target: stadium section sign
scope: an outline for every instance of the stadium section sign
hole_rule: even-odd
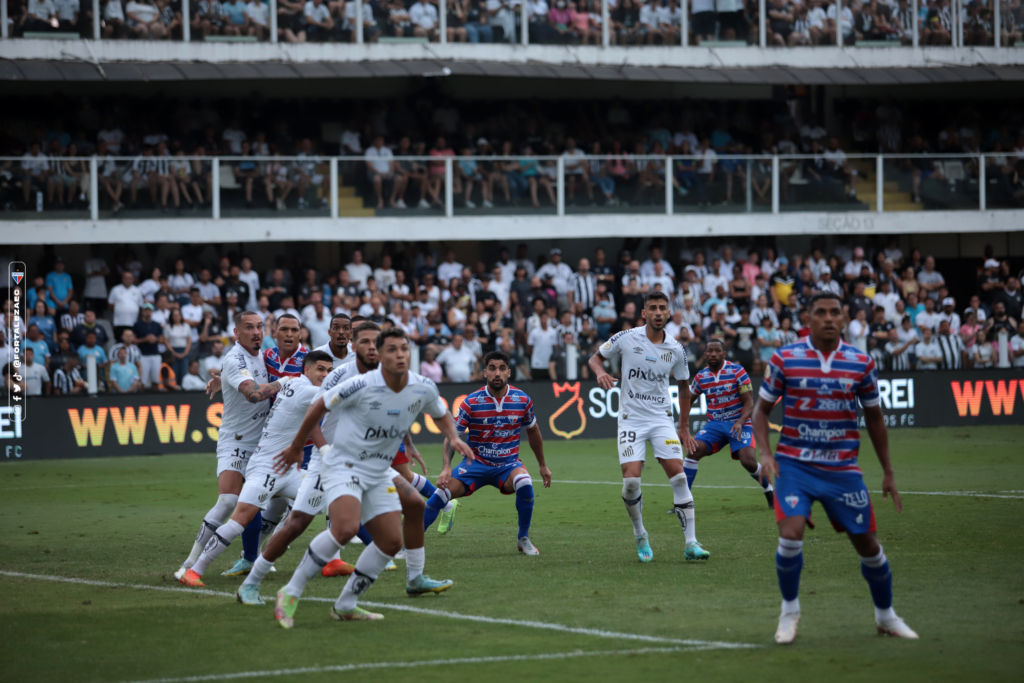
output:
[[[214,453],[223,404],[209,401],[203,393],[32,399],[29,420],[16,424],[12,408],[0,407],[0,461],[186,453]],[[883,410],[889,428],[1016,424],[1024,423],[1024,374],[1007,371],[965,371],[953,372],[883,374],[879,381]],[[544,438],[549,441],[614,437],[619,407],[619,388],[605,391],[592,381],[557,382],[547,381],[521,384],[533,400]],[[442,399],[453,412],[468,394],[480,388],[480,384],[441,385]],[[440,430],[429,416],[424,415],[411,427],[417,442],[440,443]],[[706,420],[703,399],[690,412],[691,431],[696,432]],[[781,424],[781,409],[776,406],[771,422]],[[678,400],[673,386],[673,413],[678,417]]]

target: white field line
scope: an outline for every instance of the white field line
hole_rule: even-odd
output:
[[[585,651],[529,655],[517,655],[447,659],[425,660],[407,662],[376,662],[301,668],[202,675],[171,678],[151,679],[132,683],[199,683],[207,681],[237,680],[247,678],[289,676],[322,673],[338,673],[362,670],[389,669],[408,669],[421,667],[532,661],[558,660],[597,657],[646,655],[698,651],[712,649],[707,647],[698,647],[686,648],[674,647],[672,648],[648,648],[631,650]]]
[[[1008,499],[1024,499],[1024,495],[1002,495],[1009,493],[1024,493],[1024,491],[1003,491],[996,493],[990,493],[971,491],[909,491],[899,490],[900,495],[917,495],[963,497],[974,497]],[[553,483],[566,484],[573,484],[622,486],[622,482],[604,481],[558,480],[553,480]],[[721,489],[740,489],[761,490],[757,486],[741,486],[695,485],[694,488]],[[648,483],[644,482],[643,487],[671,487],[667,483]],[[881,494],[879,489],[870,493]]]
[[[0,488],[0,492],[52,489],[79,488],[88,488],[140,486],[154,486],[168,484],[207,482],[214,481],[208,477],[206,478],[195,478],[175,480],[159,480],[136,482],[121,483],[99,482],[92,484],[76,484],[32,486],[18,487]]]
[[[523,627],[556,631],[596,637],[670,644],[680,646],[726,649],[756,648],[760,645],[730,642],[687,639],[678,639],[568,626],[544,622],[497,618],[416,607],[398,604],[367,601],[359,601],[365,606],[482,623]],[[178,586],[160,586],[109,582],[58,576],[33,574],[0,570],[2,576],[94,586],[117,588],[125,588],[232,598],[236,597],[234,593],[204,589],[187,588]],[[303,601],[333,603],[336,599],[320,597],[301,598]]]

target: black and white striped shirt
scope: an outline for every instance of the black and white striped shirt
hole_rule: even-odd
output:
[[[121,348],[128,348],[128,354],[126,362],[133,364],[141,363],[141,350],[134,344],[126,346],[125,344],[119,342],[110,347],[108,358],[115,362],[118,361],[118,353]]]
[[[942,352],[942,359],[941,369],[947,370],[954,369],[961,369],[962,365],[962,352],[964,349],[963,343],[959,335],[955,334],[945,335],[939,334],[934,337]]]
[[[574,273],[569,279],[569,285],[570,289],[574,294],[574,303],[583,303],[586,310],[592,309],[595,304],[597,282],[596,278],[593,274],[589,272],[585,274],[581,273]]]
[[[73,330],[78,325],[84,323],[84,313],[79,313],[73,316],[69,313],[64,313],[60,318],[60,323],[61,329],[69,331]]]
[[[888,358],[888,370],[894,372],[904,372],[909,370],[909,348],[897,355],[895,351],[902,346],[902,342],[893,342],[891,341],[886,343],[885,348],[886,354]]]
[[[53,380],[53,384],[54,392],[58,394],[70,394],[73,389],[77,381],[82,381],[82,377],[77,366],[69,373],[65,368],[61,367],[54,373]]]
[[[589,314],[585,314],[581,316],[572,315],[569,327],[577,337],[582,331],[584,321],[589,322],[590,329],[595,329],[594,319]]]

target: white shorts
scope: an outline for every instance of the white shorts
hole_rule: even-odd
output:
[[[303,476],[303,472],[290,468],[285,474],[278,474],[274,472],[273,462],[260,461],[247,468],[245,483],[239,497],[239,502],[254,505],[265,511],[271,498],[278,497],[293,499],[297,496]]]
[[[396,486],[390,477],[365,483],[358,472],[340,463],[332,467],[326,465],[321,474],[321,483],[325,491],[325,500],[328,506],[336,499],[342,496],[353,496],[361,502],[361,523],[363,524],[376,517],[391,512],[401,512],[401,505]],[[385,476],[391,475],[394,470],[390,470]]]
[[[650,441],[655,458],[663,460],[683,459],[683,451],[675,425],[667,418],[660,420],[619,418],[618,422],[617,437],[619,459],[620,465],[630,462],[645,462],[646,442]]]
[[[237,471],[245,477],[249,459],[257,447],[257,443],[245,443],[239,441],[222,439],[218,441],[217,454],[217,476],[226,471]]]
[[[315,516],[325,511],[326,504],[324,497],[324,490],[321,479],[322,457],[318,449],[314,448],[309,462],[305,471],[292,507],[293,511]]]

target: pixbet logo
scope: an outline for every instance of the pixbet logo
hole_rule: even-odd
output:
[[[378,427],[368,427],[364,436],[364,440],[392,438],[397,438],[402,435],[402,432],[395,427],[378,426]]]

